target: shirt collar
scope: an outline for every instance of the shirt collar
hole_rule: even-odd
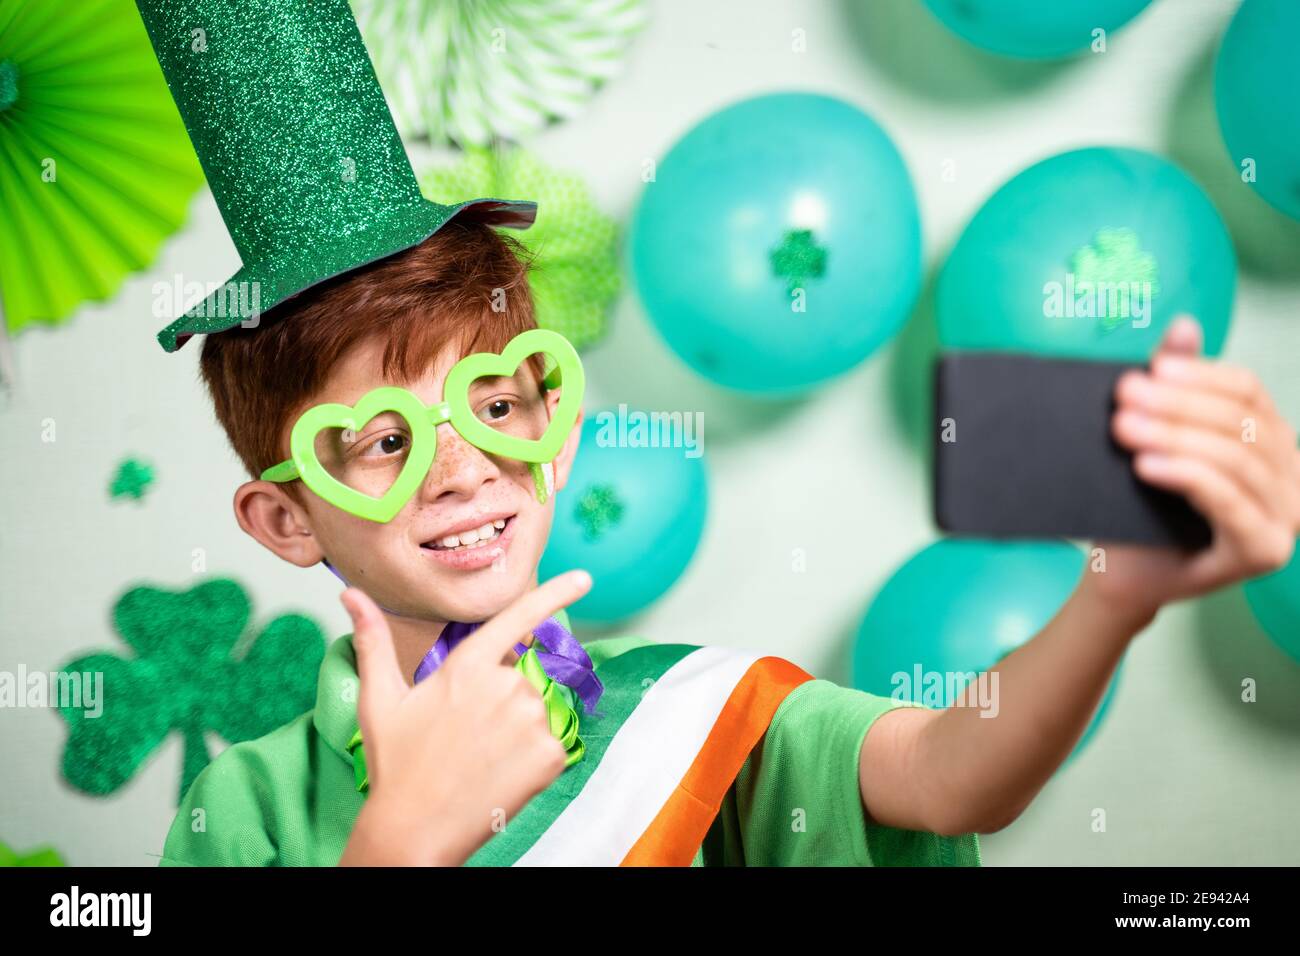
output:
[[[333,642],[327,650],[319,672],[316,703],[313,718],[314,727],[331,750],[351,765],[353,760],[346,747],[357,728],[357,704],[360,682],[357,674],[355,654],[352,643],[352,635],[348,634]]]

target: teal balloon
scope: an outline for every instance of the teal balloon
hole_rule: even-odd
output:
[[[962,684],[957,676],[984,671],[1029,640],[1051,620],[1076,586],[1084,570],[1085,555],[1079,549],[1065,542],[997,542],[955,538],[940,540],[916,554],[894,573],[874,598],[858,630],[853,655],[853,681],[856,688],[882,696],[896,696],[937,707],[952,707]],[[1071,757],[1080,752],[1094,736],[1108,712],[1119,681],[1118,670]],[[1061,673],[1053,679],[1068,681],[1071,675]]]
[[[567,484],[556,496],[553,527],[538,570],[542,580],[575,568],[587,569],[594,581],[588,594],[567,609],[574,622],[601,624],[615,623],[636,614],[657,600],[678,580],[690,562],[702,536],[708,505],[707,477],[702,458],[688,448],[667,446],[661,436],[656,447],[649,427],[637,431],[638,411],[630,410],[620,418],[618,411],[599,412],[585,421],[578,453]]]
[[[1220,48],[1215,68],[1215,101],[1221,129],[1232,158],[1244,175],[1249,170],[1254,179],[1247,178],[1258,194],[1273,206],[1293,218],[1300,219],[1300,71],[1296,67],[1297,45],[1300,41],[1300,4],[1293,0],[1244,0],[1233,18]]]
[[[857,365],[902,326],[916,301],[921,279],[921,232],[914,190],[898,150],[874,120],[850,104],[821,94],[781,93],[746,100],[715,113],[687,133],[664,157],[643,192],[630,229],[630,257],[638,293],[652,322],[675,353],[704,377],[729,388],[756,393],[798,394]]]
[[[949,349],[1020,351],[1065,357],[1144,362],[1156,348],[1169,322],[1180,313],[1189,312],[1202,323],[1207,355],[1219,354],[1227,334],[1236,282],[1236,261],[1230,236],[1214,206],[1198,186],[1176,166],[1153,154],[1126,148],[1088,148],[1056,155],[1022,171],[994,193],[963,231],[941,271],[935,296],[940,341]]]
[[[1093,30],[1104,29],[1108,43],[1110,33],[1130,21],[1149,4],[1152,0],[925,0],[926,5],[948,28],[969,42],[990,52],[1023,59],[1053,59],[1090,49],[1097,37]]]
[[[1263,629],[1278,646],[1293,659],[1300,663],[1300,541],[1297,553],[1283,569],[1272,574],[1249,581],[1243,586],[1249,606]]]

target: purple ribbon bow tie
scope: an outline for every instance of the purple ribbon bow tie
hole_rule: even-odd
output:
[[[573,635],[553,615],[534,628],[535,646],[541,645],[536,656],[549,677],[574,691],[582,702],[586,713],[593,714],[595,705],[603,692],[603,684],[596,675],[589,655]],[[418,684],[439,668],[457,645],[480,627],[481,623],[449,622],[436,642],[421,661],[415,672],[414,681]],[[521,657],[529,648],[521,642],[514,646]]]

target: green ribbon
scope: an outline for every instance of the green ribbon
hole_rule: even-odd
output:
[[[565,769],[581,761],[587,749],[578,734],[579,717],[574,705],[574,692],[547,675],[538,657],[535,647],[530,647],[516,662],[515,667],[540,694],[546,707],[550,731],[566,749]],[[363,793],[368,791],[368,775],[360,728],[358,728],[349,742],[347,749],[353,760],[356,789]]]
[[[567,755],[565,764],[566,768],[580,761],[585,753],[585,745],[578,735],[579,717],[573,705],[574,692],[547,675],[533,646],[518,659],[515,666],[541,695],[547,710],[550,731],[565,748]]]

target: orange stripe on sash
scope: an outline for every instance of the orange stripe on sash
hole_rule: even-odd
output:
[[[752,749],[765,734],[778,707],[793,689],[813,677],[789,661],[774,656],[757,659],[733,690],[710,731],[704,745],[683,778],[659,812],[622,861],[622,866],[689,866],[720,809],[721,804]]]

